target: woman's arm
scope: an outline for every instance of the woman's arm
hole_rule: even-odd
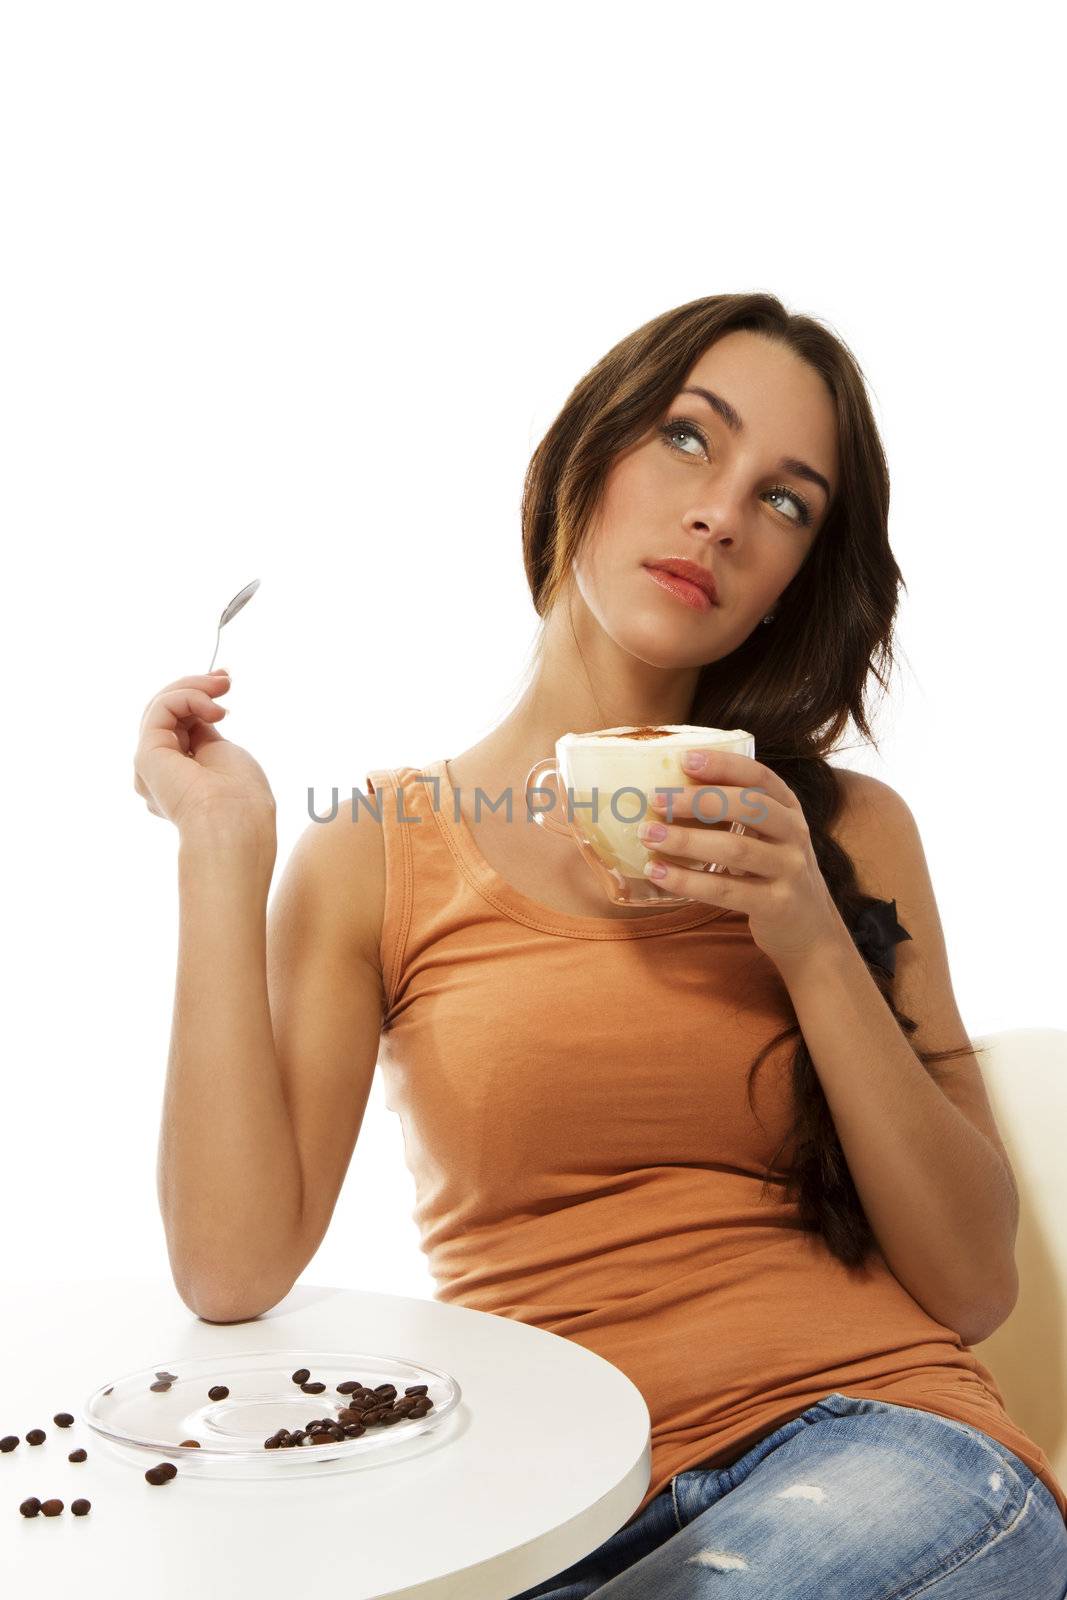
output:
[[[934,1318],[957,1330],[966,1345],[987,1338],[1008,1316],[1019,1292],[1014,1250],[1018,1216],[1018,1190],[973,1053],[947,1065],[940,1084],[926,1071],[913,1049],[966,1049],[971,1042],[955,1004],[940,919],[917,826],[904,800],[887,785],[865,775],[848,774],[846,803],[833,833],[853,858],[864,892],[896,901],[898,919],[912,937],[896,945],[894,1003],[920,1023],[910,1040],[900,1029],[848,933],[795,962],[777,962],[833,1117],[849,1169],[884,1258],[898,1279]]]

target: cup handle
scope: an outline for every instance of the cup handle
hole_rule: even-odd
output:
[[[555,792],[559,797],[558,766],[554,759],[544,759],[534,763],[527,776],[525,784],[525,796],[527,813],[536,823],[549,831],[574,839],[573,831],[569,825],[561,822],[547,809],[541,806],[531,806],[530,788],[544,789],[544,780],[548,775],[554,779]]]

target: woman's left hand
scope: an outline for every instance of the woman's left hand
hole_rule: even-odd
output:
[[[666,867],[665,875],[652,880],[668,891],[746,914],[754,943],[777,964],[797,961],[849,937],[815,857],[806,818],[795,794],[775,772],[747,755],[725,750],[700,752],[701,770],[687,773],[688,785],[684,792],[649,797],[667,829],[662,840],[646,839],[647,821],[637,830],[656,864]],[[744,823],[744,835],[709,823]],[[685,858],[684,866],[660,860],[661,856]],[[709,871],[710,864],[730,871]]]

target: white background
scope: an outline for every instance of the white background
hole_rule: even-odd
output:
[[[307,789],[363,787],[366,770],[457,754],[500,721],[520,689],[537,625],[520,561],[519,497],[527,459],[578,379],[622,336],[661,311],[704,294],[763,289],[825,322],[852,347],[867,376],[892,470],[891,542],[907,582],[897,638],[901,667],[877,722],[883,751],[853,747],[838,759],[890,781],[918,817],[946,933],[957,1001],[972,1036],[1014,1026],[1067,1026],[1060,911],[1065,879],[1060,789],[1065,522],[1061,215],[1062,65],[1045,8],[748,6],[235,4],[34,4],[0,11],[0,392],[4,733],[3,1270],[26,1280],[80,1273],[170,1274],[156,1195],[156,1157],[177,948],[177,833],[134,793],[132,762],[143,705],[164,683],[210,666],[222,606],[255,576],[262,589],[224,632],[216,661],[234,674],[223,734],[256,754],[278,799],[278,877],[307,817]],[[377,1076],[348,1180],[308,1280],[427,1297],[434,1292],[411,1218],[414,1186]]]

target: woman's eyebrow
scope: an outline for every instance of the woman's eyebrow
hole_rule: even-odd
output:
[[[721,396],[701,386],[680,389],[680,394],[693,394],[702,397],[718,414],[733,432],[742,433],[744,426],[743,421],[733,406]],[[824,476],[802,460],[784,457],[779,464],[780,469],[794,474],[821,487],[827,499],[830,500],[830,485]]]

